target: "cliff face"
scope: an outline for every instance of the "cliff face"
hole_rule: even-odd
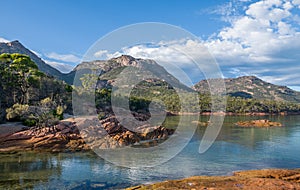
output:
[[[227,94],[228,95],[236,97],[250,98],[261,99],[267,99],[279,101],[287,101],[291,102],[300,103],[300,92],[295,91],[285,86],[281,86],[272,84],[264,81],[254,76],[243,76],[243,77],[223,79],[209,79],[212,80],[224,80],[226,88]],[[209,93],[209,88],[207,80],[202,80],[192,87],[197,91],[203,93]]]

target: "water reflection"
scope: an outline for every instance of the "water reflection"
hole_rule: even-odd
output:
[[[8,187],[12,189],[25,188],[31,188],[39,184],[47,183],[50,178],[60,178],[62,169],[59,157],[53,155],[45,154],[20,153],[16,154],[0,154],[0,178],[1,180],[0,185],[0,189],[4,189]]]
[[[224,141],[230,143],[235,143],[254,149],[258,144],[258,142],[267,141],[275,141],[282,138],[287,137],[295,133],[295,127],[300,124],[300,117],[294,116],[226,116],[223,125],[222,129],[216,141]],[[251,127],[247,128],[235,126],[234,123],[241,121],[255,120],[258,119],[269,119],[269,120],[281,122],[285,127],[263,128],[259,128]],[[199,127],[194,137],[194,140],[200,140],[206,128],[204,127]],[[200,121],[205,122],[209,120],[209,116],[202,116]]]

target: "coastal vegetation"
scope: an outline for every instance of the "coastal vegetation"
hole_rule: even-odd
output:
[[[0,122],[5,120],[12,121],[22,121],[25,125],[32,126],[38,126],[51,125],[53,120],[62,119],[62,115],[65,110],[70,111],[71,93],[71,89],[69,85],[63,82],[45,74],[39,70],[36,64],[26,55],[16,53],[12,54],[5,53],[0,55],[0,117]]]

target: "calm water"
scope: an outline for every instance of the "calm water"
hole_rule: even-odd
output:
[[[116,166],[109,163],[91,153],[62,153],[58,154],[40,153],[30,153],[0,154],[0,189],[32,188],[39,189],[114,189],[123,188],[137,184],[146,183],[170,179],[174,179],[197,175],[230,175],[233,171],[250,169],[273,168],[300,168],[300,116],[244,117],[227,116],[225,120],[222,130],[213,146],[205,154],[199,154],[198,151],[200,141],[205,128],[199,128],[191,141],[181,153],[168,162],[154,168],[130,169]],[[283,123],[286,127],[278,128],[242,128],[234,127],[233,123],[240,120],[249,120],[258,118],[264,118]],[[176,123],[177,117],[169,117],[167,123],[171,126]],[[208,120],[202,116],[202,120]]]

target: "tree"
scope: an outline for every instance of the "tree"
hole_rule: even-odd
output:
[[[13,99],[13,104],[17,103],[24,104],[29,104],[29,87],[36,85],[41,77],[45,75],[38,70],[37,66],[28,56],[20,54],[14,53],[16,54],[0,54],[1,70],[1,86],[0,90],[5,91],[11,91]]]

